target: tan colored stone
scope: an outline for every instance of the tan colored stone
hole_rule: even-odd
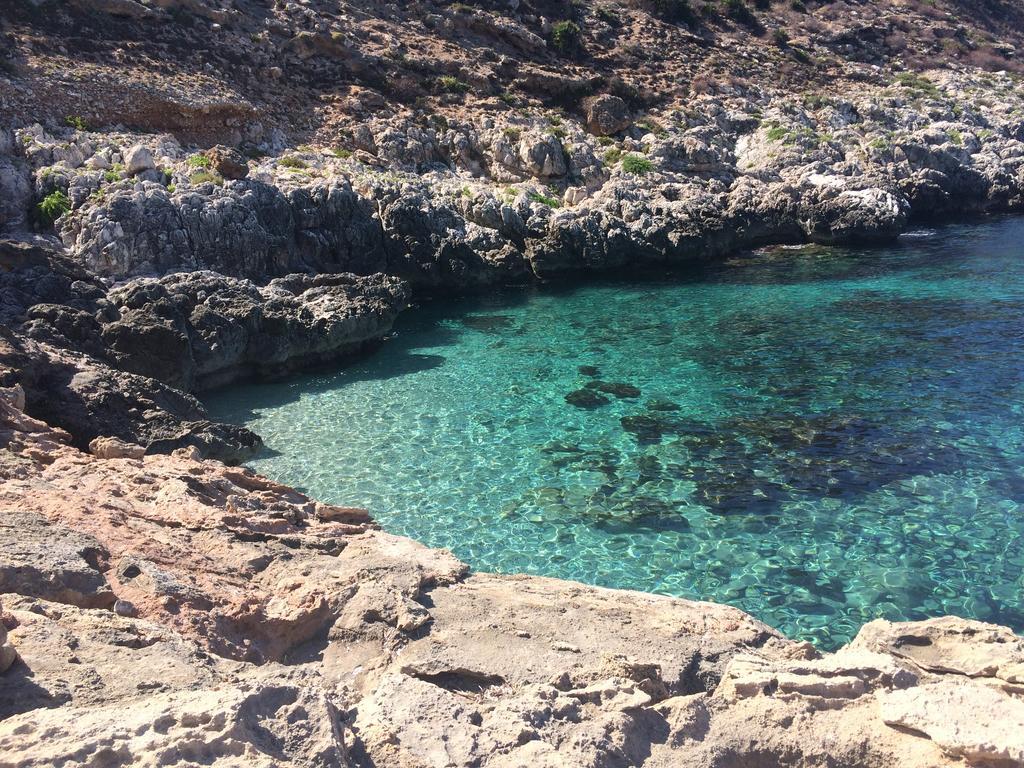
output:
[[[941,673],[949,672],[974,677],[998,677],[1009,682],[1024,683],[1024,639],[1005,627],[948,616],[921,622],[894,623],[883,620],[872,621],[862,627],[853,645],[902,658],[927,671]]]
[[[123,458],[138,459],[145,455],[145,447],[127,442],[113,437],[98,437],[90,442],[89,447],[90,453],[100,459],[116,459]]]
[[[982,684],[961,679],[947,679],[905,690],[879,693],[878,700],[882,718],[888,724],[924,734],[951,756],[963,758],[971,762],[1006,761],[1013,765],[1024,765],[1024,701]]]

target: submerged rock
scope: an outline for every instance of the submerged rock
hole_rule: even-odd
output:
[[[662,412],[672,412],[681,410],[681,406],[674,402],[664,399],[656,398],[646,401],[645,406],[649,411]]]
[[[612,395],[619,399],[639,397],[642,393],[638,387],[626,383],[616,382],[608,382],[597,380],[587,382],[585,388]]]
[[[631,433],[641,442],[658,442],[666,432],[672,431],[671,425],[664,421],[653,416],[640,414],[622,417],[620,422],[624,430]]]
[[[507,315],[469,315],[462,318],[461,321],[464,326],[472,329],[487,332],[496,332],[508,329],[512,323],[512,317]]]
[[[612,401],[589,388],[582,388],[569,393],[565,397],[566,402],[576,407],[583,408],[593,408],[598,406],[607,404]]]

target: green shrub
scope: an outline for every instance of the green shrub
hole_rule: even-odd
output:
[[[443,75],[438,78],[438,84],[443,91],[451,93],[464,93],[470,91],[470,85],[460,80],[456,77],[452,75]]]
[[[87,123],[83,117],[72,115],[65,117],[65,124],[80,131],[88,131],[89,129]]]
[[[930,80],[925,76],[910,72],[897,74],[896,80],[902,87],[934,97],[942,95],[940,89]]]
[[[653,170],[653,163],[648,159],[639,155],[634,154],[630,154],[623,157],[621,167],[626,172],[639,175],[643,175]]]
[[[281,167],[293,169],[304,169],[308,167],[308,164],[300,158],[290,155],[282,157],[278,161],[278,165]]]
[[[804,64],[812,64],[812,58],[808,52],[800,48],[794,47],[790,49],[791,56],[798,62]]]
[[[789,42],[789,35],[784,29],[776,29],[773,34],[773,39],[776,45],[780,47],[786,47]]]
[[[117,163],[112,165],[109,169],[104,172],[103,176],[105,181],[111,183],[118,181],[124,177],[124,165]]]
[[[552,28],[552,42],[556,49],[564,54],[569,54],[576,53],[580,48],[582,44],[582,31],[577,23],[566,20],[555,22]]]
[[[818,110],[830,105],[833,102],[829,98],[818,93],[808,93],[803,96],[802,101],[805,108],[812,110]]]
[[[52,227],[56,220],[71,210],[71,201],[64,192],[58,190],[51,193],[42,199],[37,206],[37,213],[39,222],[45,227]]]
[[[603,156],[604,162],[609,165],[613,165],[619,162],[622,156],[622,152],[620,149],[612,147],[606,151]]]
[[[211,183],[219,186],[223,184],[223,179],[217,174],[207,171],[201,171],[194,174],[189,178],[192,185],[196,186],[207,183]]]
[[[620,24],[620,17],[617,11],[612,7],[601,5],[596,8],[595,12],[597,17],[606,23],[614,26]]]
[[[189,156],[186,162],[189,167],[197,169],[203,169],[208,168],[212,165],[210,160],[207,156],[200,154]]]
[[[502,132],[505,137],[514,142],[519,141],[521,137],[521,130],[516,127],[505,127]]]
[[[329,151],[336,157],[342,159],[349,159],[352,155],[352,151],[347,149],[341,148],[333,148]]]
[[[781,141],[787,137],[788,131],[783,127],[779,125],[773,125],[766,131],[766,137],[771,141]]]
[[[760,23],[754,14],[743,0],[725,0],[725,8],[728,16],[739,23],[752,28],[756,28],[760,27]]]
[[[556,198],[544,195],[537,192],[529,192],[529,199],[533,201],[547,206],[552,208],[556,208],[560,207],[560,201]]]

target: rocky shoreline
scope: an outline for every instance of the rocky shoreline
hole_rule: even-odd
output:
[[[472,574],[454,556],[378,530],[363,510],[326,506],[250,472],[199,459],[193,447],[166,456],[144,456],[113,440],[95,442],[92,456],[69,445],[69,436],[21,413],[8,398],[0,402],[0,526],[0,591],[3,603],[0,643],[0,761],[4,766],[96,765],[436,766],[797,765],[892,766],[1019,765],[1024,758],[1024,640],[1004,628],[952,618],[905,624],[872,621],[847,648],[822,656],[733,608],[534,577]]]
[[[386,338],[397,315],[418,298],[611,271],[696,265],[762,245],[886,243],[920,221],[1024,210],[1024,90],[1015,48],[1019,11],[958,12],[1003,25],[999,36],[932,8],[787,4],[704,3],[699,19],[688,3],[573,4],[542,0],[473,4],[81,0],[61,5],[18,0],[0,14],[0,109],[0,549],[0,768],[55,765],[374,766],[835,766],[872,768],[1024,765],[1024,641],[1006,628],[948,617],[906,624],[872,621],[849,646],[826,656],[729,607],[537,578],[473,573],[453,556],[380,531],[365,510],[329,506],[237,466],[262,447],[258,434],[210,420],[196,393],[251,377],[273,377],[364,353]]]
[[[758,89],[735,97],[706,97],[635,120],[622,101],[611,96],[589,100],[581,121],[549,115],[452,122],[426,129],[408,121],[367,121],[351,134],[348,147],[304,147],[252,160],[227,147],[191,151],[171,136],[46,129],[39,125],[0,133],[0,186],[7,192],[0,226],[16,239],[2,245],[5,340],[0,355],[3,385],[24,384],[29,413],[70,431],[81,446],[106,433],[163,453],[188,444],[225,461],[243,461],[260,443],[256,436],[225,425],[209,425],[192,392],[245,377],[274,375],[358,353],[383,337],[413,295],[474,291],[575,273],[697,265],[758,245],[812,242],[866,244],[889,241],[919,220],[1024,210],[1024,99],[1013,75],[935,73],[902,79],[852,98],[791,96]],[[41,210],[32,200],[64,200],[50,239],[24,235]]]

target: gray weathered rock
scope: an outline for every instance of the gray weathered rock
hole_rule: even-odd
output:
[[[125,155],[124,160],[125,169],[128,174],[134,176],[155,168],[155,163],[151,151],[143,145],[135,145],[129,149]]]

